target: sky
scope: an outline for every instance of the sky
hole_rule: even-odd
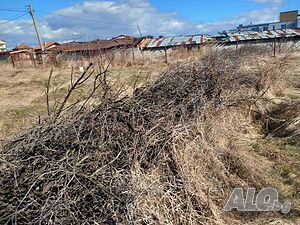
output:
[[[143,35],[164,36],[198,34],[214,34],[226,30],[233,29],[240,24],[259,23],[277,21],[279,16],[279,12],[284,11],[300,9],[300,0],[197,0],[100,0],[102,1],[89,0],[1,0],[0,13],[0,38],[7,41],[9,47],[13,47],[17,44],[25,43],[36,47],[38,43],[30,15],[26,14],[27,10],[26,5],[31,4],[35,12],[38,25],[43,41],[56,41],[60,42],[71,41],[84,41],[98,39],[105,39],[124,34],[138,36]],[[7,21],[16,18],[18,18],[9,22]]]

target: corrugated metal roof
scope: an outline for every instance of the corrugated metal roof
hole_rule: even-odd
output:
[[[238,41],[258,40],[263,39],[271,39],[278,38],[293,37],[300,36],[300,30],[292,29],[286,29],[282,30],[275,30],[258,32],[252,31],[246,31],[234,33],[230,33],[225,36],[224,35],[223,41],[235,42]]]
[[[138,45],[143,49],[170,47],[184,45],[191,45],[209,43],[223,43],[230,42],[245,41],[256,40],[271,39],[278,38],[291,37],[300,36],[300,30],[296,29],[285,29],[283,30],[275,30],[259,32],[253,31],[243,31],[235,33],[229,33],[222,36],[197,35],[183,36],[167,37],[163,37],[151,39],[148,38],[141,41],[142,42]],[[219,40],[219,42],[216,41]]]
[[[212,39],[212,37],[204,35],[194,35],[190,36],[181,36],[169,37],[165,37],[150,39],[144,39],[139,45],[139,47],[144,48],[159,48],[176,46],[185,45],[192,45],[204,43],[207,40]]]
[[[169,43],[172,43],[173,37],[166,37],[168,38],[164,38],[160,44],[160,46],[169,46]]]
[[[149,44],[152,39],[148,38],[144,38],[139,44],[140,49],[141,48],[144,48]]]
[[[147,46],[149,48],[154,48],[159,46],[159,42],[160,44],[161,42],[164,38],[160,38],[156,39],[152,39]]]

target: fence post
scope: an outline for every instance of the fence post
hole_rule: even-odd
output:
[[[15,63],[14,54],[9,55],[11,56],[11,60],[13,67],[15,67]]]
[[[36,64],[34,56],[32,52],[30,52],[30,58],[34,66],[35,68],[36,66]],[[43,63],[46,63],[44,61],[43,61]],[[42,52],[41,54],[43,54]],[[41,56],[42,58],[42,55]],[[44,65],[44,64],[43,64],[43,65]]]
[[[134,48],[132,46],[131,51],[132,49],[132,53],[133,65],[135,62],[135,57],[134,52]]]
[[[165,63],[168,63],[167,50],[166,46],[164,46],[165,58]]]
[[[138,47],[139,50],[142,57],[142,61],[144,62],[144,53],[141,47]]]
[[[276,57],[276,35],[274,39],[273,52],[273,56]]]

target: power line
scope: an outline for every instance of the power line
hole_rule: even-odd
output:
[[[36,12],[37,17],[38,17],[45,21],[47,23],[41,22],[45,25],[50,25],[56,29],[60,29],[60,28],[52,23],[49,22],[46,18],[42,16],[37,13]]]
[[[18,16],[6,21],[2,23],[0,23],[0,25],[2,25],[13,21],[24,16],[25,15],[29,13],[27,11],[26,13],[19,15]]]
[[[108,24],[121,26],[133,28],[136,28],[136,26],[132,24],[133,25],[129,24],[115,23],[106,21],[102,21],[80,17],[70,16],[62,14],[49,12],[45,11],[35,10],[36,12],[45,13],[51,15],[59,16],[76,20],[83,20],[88,22],[92,22],[98,24]],[[28,14],[28,12],[23,10],[21,10],[14,8],[15,9],[9,8],[0,8],[0,11],[17,12],[25,12],[25,13],[14,18],[8,21],[6,21],[2,23],[0,23],[0,25],[10,22],[19,18],[27,14]],[[59,29],[59,27],[55,25],[51,21],[51,24],[45,17],[37,15],[39,17],[45,21],[47,23],[42,22],[43,24],[48,25],[48,24],[55,28],[55,29]],[[16,31],[21,30],[31,25],[27,25],[22,27],[21,27],[14,31]],[[139,33],[141,33],[140,30]]]
[[[50,25],[54,27],[56,29],[60,29],[56,26],[55,26],[43,17],[38,15],[39,14],[36,14],[38,18],[39,18],[43,19],[38,21],[47,26]],[[80,35],[79,38],[76,39],[79,40],[86,36],[86,34],[82,35],[83,34],[78,34]]]
[[[23,29],[28,27],[32,27],[33,24],[31,23],[32,24],[28,24],[18,28],[9,32],[10,33],[14,32],[12,33],[14,33],[20,30],[24,30]],[[6,38],[4,39],[13,43],[14,42],[16,41],[14,39],[10,39]]]
[[[49,22],[49,20],[44,17],[39,13],[38,13],[36,14],[38,18],[42,19],[43,21],[40,20],[41,23],[45,25],[50,25],[56,29],[60,29],[61,28],[56,25],[53,24],[55,23]],[[101,38],[108,39],[112,37],[105,37],[101,36],[101,37],[97,35],[96,36]],[[100,28],[97,29],[102,30],[100,29],[105,30],[106,30],[106,28],[102,28],[104,27]],[[82,35],[78,40],[79,40],[84,36],[86,35]]]
[[[56,29],[61,29],[61,28],[57,26],[52,23],[51,23],[46,19],[44,17],[37,14],[36,14],[38,18],[43,19],[38,21],[42,22],[41,23],[47,26],[50,25],[54,27]],[[72,35],[74,36],[78,36],[80,35],[80,38],[77,40],[79,40],[86,36],[86,34],[82,35],[83,34],[81,34],[76,35]]]
[[[0,8],[0,11],[15,12],[28,12],[26,10],[12,9],[10,9]]]
[[[118,23],[107,22],[103,22],[98,20],[96,20],[80,17],[71,16],[60,14],[48,12],[44,11],[36,10],[37,12],[46,13],[50,15],[54,15],[63,17],[72,19],[88,21],[102,24],[106,24],[117,25],[131,27],[135,27],[135,25],[124,24]]]
[[[40,20],[41,23],[45,25],[50,25],[54,27],[56,29],[60,29],[60,27],[57,27],[59,26],[52,24],[54,23],[48,22],[50,21],[45,18],[45,17],[38,15],[40,14],[36,14],[38,18],[42,19],[43,21]],[[95,36],[102,38],[107,39],[110,37],[105,37],[97,35]],[[97,29],[101,30],[106,30],[106,28],[102,28],[104,27],[100,28]],[[84,34],[83,36],[85,36]]]
[[[32,27],[33,23],[29,23],[31,24],[28,24],[19,28],[16,30],[13,31],[15,32],[20,30],[24,30],[23,29],[28,27]]]
[[[80,17],[71,16],[55,13],[48,12],[46,11],[34,10],[37,12],[45,13],[47,14],[59,16],[72,19],[82,20],[94,22],[105,24],[119,25],[123,26],[134,27],[134,25],[125,24],[117,23],[106,22],[102,22],[98,20],[96,20]],[[29,13],[28,12],[24,10],[15,9],[1,8],[0,7],[0,11],[17,12],[26,12],[25,14]],[[50,24],[48,21],[47,22]]]
[[[44,20],[46,21],[38,20],[39,22],[47,26],[48,26],[48,21]],[[42,17],[37,15],[37,17],[43,19]]]
[[[56,26],[56,27],[43,17],[38,15],[36,16],[41,19],[43,19],[38,21],[42,23],[42,24],[46,25],[46,26],[50,24],[51,25],[56,29],[60,29]],[[74,35],[72,36],[77,38],[73,41],[79,41],[85,37],[86,37],[87,34],[77,34],[79,35]],[[104,39],[104,40],[112,38],[112,35],[111,37],[105,36],[103,36],[95,35],[96,38]],[[80,37],[75,37],[78,36]]]

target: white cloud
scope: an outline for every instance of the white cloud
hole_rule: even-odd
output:
[[[48,24],[53,30],[57,26],[63,27],[68,31],[77,32],[90,37],[90,38],[107,37],[118,35],[122,33],[132,35],[139,35],[137,25],[139,25],[143,34],[158,34],[158,30],[161,35],[171,34],[175,34],[180,30],[184,29],[186,22],[177,20],[173,14],[163,13],[160,12],[156,9],[146,0],[140,1],[131,0],[116,2],[110,1],[96,2],[88,1],[81,4],[76,4],[70,7],[59,10],[54,13],[74,17],[80,19],[66,18],[54,15],[49,15],[45,18],[52,23]],[[57,35],[57,39],[62,37]]]
[[[228,18],[223,20],[219,22],[209,23],[204,23],[197,25],[197,28],[201,31],[208,33],[226,30],[233,29],[240,24],[260,23],[276,21],[278,16],[279,11],[280,11],[278,7],[270,7],[272,8],[267,8],[260,10],[253,10],[246,13],[241,14],[232,18]]]
[[[249,1],[260,3],[270,3],[274,5],[283,5],[285,1],[286,0],[251,0]]]
[[[161,35],[190,34],[209,33],[213,33],[234,28],[240,24],[267,22],[276,20],[280,8],[274,3],[280,0],[251,0],[258,2],[273,2],[273,6],[260,10],[256,10],[244,13],[231,18],[225,18],[219,22],[205,23],[192,23],[178,18],[176,13],[171,13],[161,12],[151,4],[149,0],[105,0],[103,1],[86,1],[80,4],[75,4],[69,7],[63,8],[41,18],[42,14],[37,9],[36,13],[42,36],[45,41],[50,40],[55,41],[95,39],[100,38],[106,38],[123,34],[140,36],[136,25],[140,27],[143,35],[152,35],[156,36]],[[24,42],[33,45],[37,45],[35,33],[31,24],[31,19],[19,20],[3,25],[0,39],[7,39],[11,47],[17,43]],[[63,17],[55,14],[64,15],[68,17]]]

